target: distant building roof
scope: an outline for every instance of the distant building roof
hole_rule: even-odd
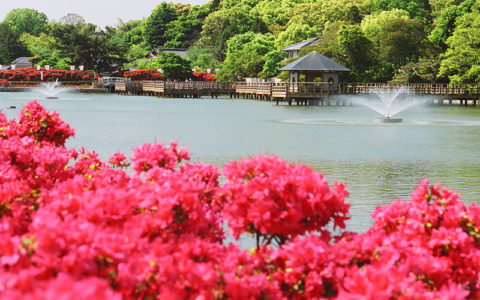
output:
[[[152,51],[147,53],[146,58],[153,58],[157,56],[161,55],[161,53],[173,53],[178,55],[184,58],[186,57],[187,49],[179,48],[159,48],[161,49],[156,48]]]
[[[173,53],[185,58],[186,57],[187,49],[173,48],[163,48],[159,50],[163,53]]]
[[[19,57],[10,63],[12,64],[10,65],[15,65],[20,68],[23,67],[31,67],[34,65],[29,61],[29,57]]]
[[[314,51],[303,57],[300,58],[286,66],[280,69],[280,71],[325,71],[344,72],[348,72],[351,70],[321,54],[315,51]]]
[[[290,51],[299,50],[304,47],[308,46],[320,39],[320,37],[317,37],[304,41],[291,45],[287,46],[282,49],[284,51]]]

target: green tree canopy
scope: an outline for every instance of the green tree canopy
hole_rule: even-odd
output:
[[[202,30],[201,37],[198,43],[199,46],[210,50],[218,60],[224,60],[227,48],[227,41],[231,38],[238,34],[242,34],[251,31],[257,33],[263,33],[268,31],[265,25],[261,19],[258,19],[251,15],[251,7],[245,4],[240,4],[230,8],[224,8],[210,14],[205,20]]]
[[[46,27],[48,22],[47,16],[43,13],[33,9],[25,8],[23,9],[14,9],[7,14],[4,19],[3,23],[9,26],[13,32],[19,35],[23,33],[28,33],[34,35],[38,35],[41,33],[46,31]]]
[[[420,56],[422,52],[423,43],[426,37],[423,24],[416,20],[407,20],[399,18],[389,21],[383,25],[379,33],[378,37],[380,48],[379,58],[385,63],[391,63],[396,68],[406,64],[407,62],[417,60]]]
[[[266,60],[266,56],[270,51],[274,50],[274,37],[270,34],[263,34],[251,32],[247,32],[247,33],[236,35],[227,42],[228,48],[227,55],[218,76],[221,80],[236,80],[237,76],[246,77],[258,77],[263,70]]]
[[[116,28],[107,27],[109,34],[109,38],[108,43],[118,45],[122,50],[126,57],[129,62],[133,62],[138,59],[144,58],[150,49],[147,45],[143,38],[143,21],[138,20],[127,22]]]
[[[145,65],[146,68],[159,68],[163,70],[163,75],[167,78],[173,80],[184,80],[193,76],[191,71],[192,67],[191,61],[185,59],[178,55],[170,52],[168,52],[154,58]]]
[[[448,48],[444,55],[444,59],[441,64],[439,77],[448,77],[451,82],[456,83],[480,83],[480,57],[479,53],[480,37],[480,13],[478,10],[467,14],[457,21],[458,25],[452,36],[447,39],[447,44]]]
[[[148,45],[152,48],[157,47],[162,47],[167,41],[166,32],[167,32],[169,23],[175,21],[178,17],[173,3],[161,2],[152,12],[152,13],[145,21],[143,36]]]
[[[409,12],[410,18],[419,20],[424,24],[429,24],[431,20],[430,13],[431,9],[429,1],[424,0],[373,0],[373,7],[375,11],[386,11],[394,9],[401,9]]]
[[[193,68],[199,71],[205,71],[208,69],[212,70],[221,66],[221,62],[217,60],[213,54],[207,49],[194,46],[190,47],[187,53],[187,58],[192,62]]]
[[[18,57],[26,56],[30,55],[26,47],[19,39],[19,35],[13,31],[11,29],[7,24],[0,23],[0,60],[1,64],[5,64],[5,65],[9,64]]]
[[[55,40],[52,36],[42,33],[38,36],[34,36],[27,33],[25,33],[20,37],[20,41],[26,45],[28,50],[33,57],[30,58],[30,60],[33,64],[44,65],[49,65],[56,68],[63,69],[67,69],[71,63],[70,58],[62,58],[58,51],[53,47]]]
[[[351,69],[351,76],[358,81],[367,81],[371,80],[372,72],[377,63],[375,59],[375,54],[373,51],[373,42],[365,36],[360,26],[354,25],[342,27],[339,32],[338,41],[341,50],[347,67]]]
[[[58,51],[59,55],[64,58],[68,58],[73,65],[83,65],[88,69],[92,69],[98,71],[107,71],[112,70],[126,62],[121,46],[109,40],[111,36],[111,32],[100,32],[96,31],[96,26],[92,24],[80,25],[72,25],[70,24],[64,25],[57,22],[53,27],[51,35],[55,38],[54,49]]]
[[[429,37],[431,41],[438,45],[440,47],[445,50],[447,47],[446,41],[453,33],[457,24],[457,20],[461,19],[464,15],[472,11],[472,9],[480,10],[480,5],[477,0],[466,0],[464,1],[455,1],[449,5],[445,7],[441,14],[438,18],[437,25],[431,33]]]
[[[397,70],[395,76],[391,82],[394,83],[433,83],[438,82],[438,77],[440,65],[440,61],[433,59],[423,58],[416,62],[408,63]]]
[[[165,34],[165,39],[168,41],[165,43],[165,47],[170,48],[187,48],[193,45],[200,37],[200,35],[205,18],[209,15],[209,8],[207,4],[203,6],[193,6],[189,9],[187,13],[179,16],[176,20],[169,23],[168,28]]]
[[[86,24],[86,23],[85,19],[81,16],[77,14],[71,13],[69,13],[61,18],[60,17],[59,23],[64,24],[62,25],[67,25],[82,26]]]
[[[374,38],[377,37],[383,25],[388,22],[394,19],[409,19],[409,14],[407,11],[399,9],[391,9],[393,10],[377,12],[370,15],[365,16],[361,23],[361,27],[365,35],[370,38]]]
[[[281,61],[286,57],[286,52],[281,50],[272,50],[265,55],[265,62],[262,71],[258,75],[263,78],[269,78],[273,77],[277,75],[279,71]]]

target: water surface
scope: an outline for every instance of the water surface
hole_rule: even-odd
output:
[[[2,109],[10,118],[18,115],[20,107],[34,99],[38,99],[47,109],[58,112],[76,131],[76,137],[68,142],[69,147],[84,147],[90,150],[96,150],[104,160],[119,150],[129,155],[138,144],[160,141],[167,145],[172,139],[191,150],[193,163],[201,161],[222,166],[229,161],[259,154],[275,154],[291,162],[306,164],[325,174],[332,184],[335,180],[347,183],[352,216],[347,226],[351,231],[364,232],[371,224],[370,214],[377,206],[389,203],[394,199],[400,198],[407,199],[420,179],[427,177],[462,192],[462,199],[468,203],[478,201],[480,194],[480,109],[472,107],[442,107],[436,106],[412,108],[395,116],[404,119],[403,124],[375,124],[373,119],[378,117],[376,113],[359,106],[317,107],[276,106],[271,102],[223,99],[165,99],[142,96],[126,96],[65,93],[59,95],[59,100],[42,100],[43,96],[39,92],[0,93],[0,107],[16,105],[16,110]]]

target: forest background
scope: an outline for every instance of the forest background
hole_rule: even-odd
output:
[[[267,0],[214,0],[204,5],[188,5],[162,2],[152,10],[151,15],[145,19],[131,21],[102,29],[94,24],[88,23],[79,15],[69,14],[57,21],[50,21],[44,13],[31,9],[15,9],[9,12],[0,25],[0,63],[8,66],[16,57],[27,56],[34,65],[49,65],[56,68],[69,69],[71,65],[84,65],[86,69],[102,72],[131,68],[140,69],[162,68],[173,65],[180,69],[202,71],[219,69],[217,76],[220,80],[229,81],[247,77],[269,78],[283,75],[277,70],[288,62],[283,47],[315,37],[320,37],[318,44],[302,48],[301,56],[315,50],[350,68],[351,72],[345,80],[353,82],[377,82],[420,83],[425,82],[480,83],[480,0]],[[188,48],[186,59],[171,53],[146,60],[145,55],[156,48]]]

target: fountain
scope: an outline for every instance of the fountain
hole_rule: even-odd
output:
[[[405,96],[406,94],[410,94],[404,86],[394,91],[376,90],[371,93],[377,96],[375,98],[369,97],[365,97],[357,99],[353,102],[366,107],[369,108],[383,116],[383,118],[378,118],[374,119],[374,123],[401,123],[403,119],[399,118],[392,118],[397,114],[411,107],[418,105],[419,103],[413,99],[403,99],[399,96]]]
[[[41,84],[47,89],[41,89],[40,91],[44,94],[46,95],[46,99],[58,99],[58,96],[57,96],[61,91],[62,90],[58,88],[60,85],[58,78],[57,79],[55,82],[51,82],[43,83]]]

